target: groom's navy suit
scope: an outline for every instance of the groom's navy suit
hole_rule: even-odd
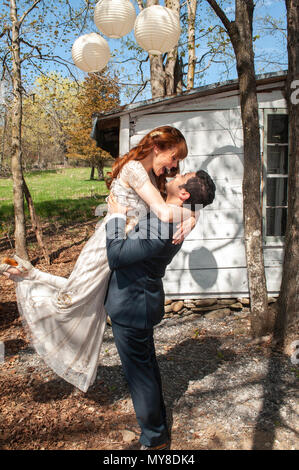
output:
[[[105,305],[106,310],[111,319],[114,337],[132,397],[137,419],[142,430],[140,440],[141,444],[148,446],[156,446],[167,441],[168,437],[165,408],[163,399],[160,373],[156,358],[153,337],[153,326],[160,322],[164,314],[164,294],[162,280],[166,267],[182,246],[171,243],[175,225],[161,222],[153,213],[149,213],[125,238],[125,217],[116,216],[108,221],[106,225],[107,245],[107,253],[109,265],[112,272],[106,298]]]

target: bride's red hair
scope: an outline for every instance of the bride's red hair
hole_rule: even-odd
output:
[[[154,146],[157,146],[162,152],[171,148],[177,149],[175,154],[181,161],[187,156],[188,150],[184,136],[178,129],[171,126],[162,126],[156,128],[144,136],[139,143],[123,156],[116,159],[115,163],[113,165],[111,173],[108,174],[108,179],[105,181],[109,189],[113,180],[113,179],[117,177],[124,165],[131,160],[142,160],[148,156],[152,151]],[[166,175],[162,175],[158,177],[154,174],[159,190],[163,193],[165,190]],[[172,170],[171,175],[172,176],[179,172],[179,164],[177,169]]]

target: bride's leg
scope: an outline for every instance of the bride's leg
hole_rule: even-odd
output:
[[[0,264],[0,273],[1,273],[15,281],[20,281],[25,280],[36,281],[43,284],[46,284],[52,287],[60,289],[65,287],[67,279],[63,277],[50,274],[51,273],[44,272],[38,269],[34,268],[30,261],[25,260],[14,254],[14,259],[8,258],[3,259],[8,264]]]
[[[32,281],[32,283],[36,282],[40,284],[44,284],[54,288],[61,289],[65,287],[67,282],[67,278],[62,277],[58,276],[45,272],[38,270],[40,269],[33,268],[27,273],[4,273],[5,276],[9,278],[18,283],[24,281]]]
[[[60,289],[64,287],[67,281],[67,279],[63,277],[50,274],[51,273],[44,272],[40,270],[33,267],[28,271],[20,272],[18,268],[12,267],[10,265],[6,272],[3,273],[5,276],[17,282],[24,280],[28,280],[33,282],[36,281],[43,284],[47,284],[52,287]]]
[[[33,282],[36,281],[43,284],[47,284],[52,287],[60,289],[65,287],[67,280],[66,278],[50,274],[51,273],[44,272],[38,269],[34,268],[30,269],[30,271],[21,273],[17,268],[9,267],[7,271],[2,274],[16,282],[19,282],[23,280],[29,280]]]
[[[64,288],[67,282],[67,278],[59,276],[54,275],[47,272],[44,272],[38,269],[34,268],[28,273],[28,274],[25,278],[33,281],[37,281],[44,284],[47,284],[54,287],[59,289]]]
[[[19,311],[28,329],[32,343],[39,354],[49,366],[60,376],[85,392],[96,376],[98,362],[106,321],[106,315],[104,304],[110,273],[106,250],[106,235],[105,226],[100,225],[82,250],[70,275],[67,279],[32,268],[23,277],[19,276],[16,285],[16,289]]]

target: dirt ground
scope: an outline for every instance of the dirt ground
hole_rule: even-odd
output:
[[[157,331],[167,398],[171,414],[172,440],[171,449],[283,449],[290,450],[298,448],[298,390],[299,368],[291,362],[289,357],[272,349],[268,337],[256,343],[250,342],[248,317],[244,315],[242,319],[229,318],[222,322],[216,320],[208,322],[191,316],[175,320],[164,319],[163,328]],[[104,358],[103,372],[85,395],[58,377],[39,359],[29,344],[17,310],[13,281],[1,277],[0,331],[0,341],[5,343],[5,359],[0,365],[0,449],[7,450],[86,450],[129,449],[137,443],[139,431],[131,401],[114,350]],[[47,266],[38,256],[39,251],[34,245],[30,246],[30,257],[37,266],[54,274],[68,276],[85,242],[93,231],[93,224],[82,224],[66,231],[49,235],[46,240],[52,260],[51,266]],[[12,255],[13,249],[8,248],[1,250],[0,255]],[[205,361],[199,366],[197,362],[199,355],[205,355]],[[111,343],[111,332],[108,327],[106,342]],[[222,386],[215,393],[215,381]],[[246,391],[242,381],[247,373]],[[242,403],[231,402],[243,396]],[[225,394],[226,409],[221,400]],[[182,329],[182,337],[178,336],[178,328]],[[180,373],[178,380],[177,388],[175,375]],[[267,363],[267,370],[260,367]],[[232,412],[239,405],[238,413]]]

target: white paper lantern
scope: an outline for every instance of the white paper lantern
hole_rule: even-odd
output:
[[[97,27],[102,33],[111,38],[119,38],[124,36],[130,32],[133,28],[136,17],[135,9],[132,3],[128,0],[100,0],[95,7],[94,17],[94,21]]]
[[[106,40],[97,33],[91,33],[80,36],[76,39],[72,47],[72,57],[74,62],[76,66],[85,72],[95,72],[99,71],[104,68],[107,64],[110,58],[110,51],[109,46]]]
[[[136,40],[139,45],[148,52],[155,55],[171,51],[177,44],[181,33],[179,18],[178,14],[174,11],[160,5],[153,5],[142,10],[135,22],[134,31]]]

